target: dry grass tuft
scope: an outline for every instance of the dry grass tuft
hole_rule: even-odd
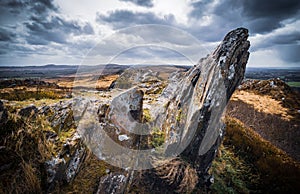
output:
[[[1,132],[1,143],[2,147],[0,159],[1,166],[8,166],[1,171],[0,180],[0,186],[4,193],[41,193],[44,186],[45,174],[45,170],[43,167],[44,162],[50,158],[53,149],[44,136],[43,129],[47,128],[46,119],[38,116],[34,118],[22,118],[15,114],[9,114],[9,119],[3,128],[7,130]]]
[[[179,158],[174,158],[176,159],[166,160],[153,160],[153,162],[154,166],[158,166],[155,169],[157,175],[162,179],[168,183],[171,187],[175,187],[176,192],[181,193],[190,193],[195,189],[196,185],[198,182],[198,178],[196,170],[189,164],[181,159]]]
[[[33,192],[41,192],[41,182],[38,177],[38,173],[36,168],[31,165],[33,164],[28,163],[24,161],[23,161],[21,165],[24,173],[24,185],[26,188],[25,190]]]

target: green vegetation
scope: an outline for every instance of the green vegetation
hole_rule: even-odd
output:
[[[300,87],[300,82],[287,82],[287,84],[291,87]]]
[[[156,127],[155,126],[152,130],[151,135],[151,141],[150,141],[152,146],[156,148],[164,144],[165,139],[165,135],[164,131],[163,131]]]
[[[152,121],[152,116],[151,118],[150,110],[146,108],[147,109],[143,109],[143,120],[144,124],[145,122],[149,122]]]
[[[251,169],[249,165],[244,161],[240,158],[234,154],[234,152],[227,147],[221,145],[219,149],[219,154],[214,161],[212,165],[211,172],[214,176],[215,183],[211,185],[211,190],[215,193],[250,193],[249,189],[247,187],[251,182],[255,182],[259,179],[257,176],[250,173]]]
[[[215,175],[215,183],[212,187],[212,190],[217,193],[289,193],[296,193],[300,188],[299,184],[300,180],[300,168],[299,164],[269,142],[264,140],[255,132],[251,129],[246,127],[238,120],[227,116],[226,121],[227,127],[226,136],[223,143],[225,146],[220,148],[221,155],[215,160],[211,170]]]
[[[53,91],[49,90],[45,90],[37,92],[38,91],[29,91],[21,89],[14,89],[14,91],[12,92],[1,92],[0,95],[0,99],[3,99],[11,101],[22,101],[30,99],[34,99],[36,100],[49,98],[47,99],[58,99],[63,97],[63,95],[58,92]]]
[[[180,109],[177,113],[176,117],[176,121],[179,122],[181,121],[182,115],[182,109]]]

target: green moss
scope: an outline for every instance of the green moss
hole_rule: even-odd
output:
[[[176,121],[179,122],[181,121],[182,117],[182,109],[180,109],[177,113],[176,117]]]
[[[152,116],[151,118],[150,110],[146,108],[147,109],[143,109],[143,122],[148,122],[152,121]]]
[[[165,82],[162,82],[161,84],[157,86],[159,88],[155,90],[154,93],[155,94],[161,94],[167,85]]]
[[[151,135],[151,139],[150,144],[154,147],[156,148],[159,147],[164,144],[165,140],[165,135],[164,131],[163,131],[156,127],[155,126],[152,130]]]

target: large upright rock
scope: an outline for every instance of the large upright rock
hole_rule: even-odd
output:
[[[105,192],[109,192],[109,188],[125,188],[120,190],[110,190],[119,193],[130,192],[132,188],[141,188],[153,192],[171,192],[190,193],[196,188],[201,189],[210,179],[208,172],[224,134],[224,125],[222,121],[223,112],[233,92],[243,79],[246,65],[249,55],[248,51],[250,44],[248,40],[248,29],[239,28],[228,33],[216,50],[205,58],[200,60],[198,64],[185,73],[176,74],[170,78],[168,85],[157,99],[157,103],[152,105],[151,110],[152,120],[147,123],[141,123],[142,100],[143,95],[137,88],[130,89],[114,98],[99,126],[93,126],[96,130],[89,134],[87,138],[97,156],[114,164],[119,164],[123,168],[127,166],[132,170],[143,170],[138,172],[134,171],[105,177],[100,184],[98,192],[101,193],[101,188],[105,188]],[[153,135],[153,130],[158,134],[165,134],[159,138],[164,138],[164,144],[158,148],[151,144],[147,145],[150,151],[140,149],[141,137],[147,135],[150,130],[151,134],[148,141],[154,141],[157,136]],[[124,176],[125,183],[119,185],[116,176]],[[105,133],[101,132],[102,127],[116,143],[110,140]],[[127,142],[124,146],[119,137],[124,134],[121,139]],[[81,129],[86,129],[85,124]],[[143,149],[148,148],[142,145]],[[126,149],[121,145],[131,149]]]
[[[246,65],[249,55],[248,51],[250,44],[247,40],[248,36],[248,30],[243,28],[239,28],[227,34],[223,41],[214,52],[204,59],[201,59],[197,65],[191,69],[182,77],[175,79],[174,85],[170,84],[169,87],[173,87],[174,94],[168,102],[168,108],[158,115],[163,130],[168,134],[167,141],[172,143],[166,146],[166,153],[173,154],[179,154],[179,158],[176,158],[175,161],[181,160],[184,163],[188,163],[189,168],[195,169],[198,181],[198,186],[200,187],[209,180],[208,171],[214,158],[223,136],[224,132],[224,125],[221,119],[225,108],[233,92],[243,79]],[[165,164],[157,168],[161,177],[166,177],[169,169],[173,168],[172,165]],[[175,188],[180,190],[185,186],[181,184],[185,181],[185,174],[180,175],[180,170],[177,175],[182,177],[178,184]],[[184,191],[191,191],[192,189]]]
[[[225,108],[233,92],[243,79],[246,65],[249,55],[248,51],[250,44],[247,40],[248,36],[248,30],[243,28],[239,28],[228,33],[222,42],[213,53],[203,59],[201,59],[197,65],[189,70],[185,75],[175,77],[165,90],[170,92],[166,98],[163,93],[161,102],[168,105],[165,109],[160,109],[156,118],[157,124],[167,134],[165,142],[170,142],[166,145],[165,153],[168,155],[179,155],[179,157],[169,160],[167,162],[155,161],[153,162],[159,164],[155,169],[155,173],[167,182],[171,188],[179,192],[191,192],[197,184],[200,189],[205,184],[211,180],[208,171],[214,158],[223,136],[224,132],[224,125],[221,119]],[[196,173],[187,173],[186,169],[194,169]],[[183,171],[181,166],[186,166]],[[198,183],[189,184],[196,181]]]

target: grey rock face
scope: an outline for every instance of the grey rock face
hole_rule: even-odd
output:
[[[101,178],[99,186],[96,193],[98,194],[107,193],[123,193],[125,189],[127,180],[127,178],[125,175],[121,174],[113,173],[115,174],[110,174],[105,176]]]
[[[72,108],[73,100],[69,100],[69,101],[59,103],[52,107],[52,111],[54,113],[49,119],[54,130],[58,132],[63,131],[70,129],[71,126],[74,125],[74,121]],[[43,114],[47,114],[50,112],[51,112],[47,107],[42,108]]]
[[[79,171],[81,164],[84,162],[86,154],[86,148],[82,143],[80,139],[80,136],[76,133],[71,137],[73,138],[68,138],[66,142],[63,146],[59,152],[57,156],[52,157],[51,160],[46,161],[45,166],[46,166],[47,178],[48,191],[50,192],[58,185],[62,185],[68,183],[70,183],[75,177]]]
[[[111,87],[111,88],[115,88],[128,89],[141,83],[150,82],[155,83],[161,81],[158,77],[158,72],[153,72],[152,70],[148,69],[144,69],[141,67],[132,67],[130,68],[125,70],[121,77],[115,81]]]
[[[209,180],[208,171],[223,137],[225,127],[221,119],[225,108],[233,92],[243,79],[246,65],[249,55],[248,50],[251,44],[247,41],[248,35],[248,30],[243,28],[239,28],[227,34],[223,41],[214,52],[205,58],[200,60],[198,64],[192,68],[183,76],[176,77],[173,85],[172,83],[165,89],[168,91],[174,91],[170,98],[164,99],[167,100],[168,107],[158,114],[157,118],[161,124],[163,130],[167,131],[167,142],[173,142],[167,145],[166,153],[178,153],[183,162],[187,162],[196,170],[198,178],[198,185],[202,185]],[[176,134],[177,138],[172,138]]]
[[[50,192],[56,188],[62,185],[71,183],[79,171],[81,164],[84,162],[87,150],[86,151],[86,146],[82,142],[81,137],[78,133],[73,131],[75,126],[75,121],[73,115],[72,105],[78,101],[83,102],[83,99],[72,99],[64,102],[62,101],[58,103],[50,105],[43,106],[37,109],[39,114],[47,116],[48,119],[54,131],[45,131],[45,136],[47,140],[53,142],[57,146],[56,153],[51,159],[45,162],[46,173],[47,179],[47,191]],[[66,132],[70,134],[60,145],[59,138],[61,132]],[[28,107],[26,110],[30,110]]]

